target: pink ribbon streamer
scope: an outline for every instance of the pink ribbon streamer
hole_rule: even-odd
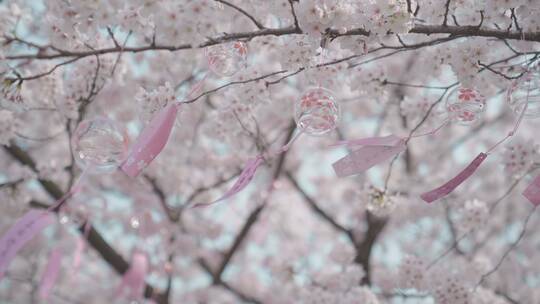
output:
[[[422,134],[414,135],[411,133],[408,137],[404,138],[392,134],[387,136],[377,137],[371,137],[344,141],[340,141],[330,146],[333,147],[345,145],[351,148],[358,146],[363,146],[350,154],[334,163],[333,167],[338,177],[345,177],[361,173],[382,162],[406,150],[407,144],[410,139],[436,134],[440,130],[450,122],[446,119],[441,125],[430,131]]]
[[[148,126],[144,129],[129,153],[128,157],[121,167],[122,170],[129,176],[133,178],[139,175],[142,170],[148,166],[153,159],[159,155],[167,143],[177,116],[179,105],[175,103],[164,108],[153,118]]]
[[[531,184],[530,183],[524,191],[523,191],[522,195],[526,198],[535,206],[536,206],[540,205],[540,175],[533,180]]]
[[[252,180],[259,166],[263,163],[263,159],[260,155],[255,158],[249,159],[246,164],[243,170],[233,186],[221,197],[209,203],[202,203],[196,204],[192,206],[193,208],[200,207],[204,207],[212,205],[231,197],[243,190]]]
[[[243,170],[233,186],[221,197],[209,203],[201,203],[195,204],[190,208],[204,207],[212,205],[229,198],[235,195],[240,192],[247,187],[252,180],[257,170],[264,161],[264,159],[274,157],[289,150],[290,146],[303,134],[303,130],[294,135],[287,144],[280,148],[275,151],[260,155],[259,155],[254,158],[249,159],[246,163]]]
[[[143,130],[132,147],[126,160],[122,165],[121,168],[127,175],[133,178],[137,177],[162,151],[168,142],[173,126],[178,114],[178,110],[182,102],[175,102],[162,109],[155,115],[147,126]],[[202,86],[207,76],[206,74],[192,89],[186,99],[190,99]]]
[[[476,171],[481,164],[488,156],[486,153],[480,153],[468,166],[455,177],[443,185],[431,191],[422,194],[421,197],[425,202],[430,203],[443,197],[447,195],[453,191]]]
[[[396,145],[388,145],[388,142],[384,145],[366,145],[350,153],[333,164],[334,171],[338,177],[345,177],[361,173],[382,162],[406,150],[406,146],[404,140],[400,139]]]
[[[43,274],[39,287],[39,295],[42,300],[47,300],[58,278],[60,271],[61,264],[61,260],[63,255],[61,248],[55,248],[51,253],[47,264],[45,272]]]
[[[149,265],[148,256],[144,253],[136,250],[133,254],[131,262],[130,267],[125,273],[122,279],[122,281],[117,290],[116,295],[118,297],[124,295],[125,288],[129,288],[129,292],[127,296],[130,300],[138,300],[142,298],[144,294],[145,284],[145,277],[149,270]]]
[[[0,281],[3,277],[9,265],[20,249],[21,249],[32,239],[45,228],[54,222],[52,215],[49,212],[34,210],[33,209],[29,211],[14,224],[0,240]]]
[[[70,198],[78,193],[81,189],[82,182],[91,168],[86,168],[71,189],[45,211],[30,210],[13,225],[0,240],[0,280],[2,279],[7,268],[20,249],[21,249],[40,232],[54,222],[54,219],[51,212],[59,208]]]

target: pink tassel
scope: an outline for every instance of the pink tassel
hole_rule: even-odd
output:
[[[32,239],[45,228],[54,222],[52,215],[48,212],[34,210],[30,210],[13,225],[2,238],[0,241],[0,280],[3,278],[4,274],[12,260],[18,252],[21,249]]]
[[[125,288],[129,288],[129,292],[128,296],[130,300],[137,300],[141,299],[144,295],[145,283],[145,277],[149,269],[149,263],[147,255],[144,253],[139,251],[135,251],[132,257],[130,268],[125,272],[120,285],[117,290],[116,297],[123,295]]]
[[[481,152],[468,166],[455,177],[443,185],[431,191],[425,193],[420,196],[425,202],[430,203],[443,197],[447,195],[457,188],[457,187],[472,175],[486,158],[487,158],[487,154]]]
[[[401,140],[395,145],[370,145],[364,146],[356,150],[334,163],[333,167],[338,177],[346,177],[364,172],[372,167],[397,155],[405,150],[406,146],[403,140]]]
[[[151,121],[144,129],[131,150],[126,161],[123,164],[121,168],[128,176],[135,177],[139,175],[142,170],[148,166],[153,159],[159,155],[167,143],[176,119],[179,105],[175,103],[162,109]]]
[[[39,295],[42,300],[47,300],[58,278],[60,270],[61,265],[61,261],[63,254],[61,248],[55,248],[51,253],[47,264],[46,269],[42,277],[39,287]]]

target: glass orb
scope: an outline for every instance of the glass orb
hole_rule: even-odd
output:
[[[311,135],[322,135],[336,128],[340,118],[340,107],[332,92],[321,87],[317,88],[308,89],[295,104],[295,111],[294,115],[295,121],[299,129],[305,133]]]
[[[235,42],[211,46],[205,49],[205,54],[207,58],[210,70],[218,76],[227,77],[232,76],[247,66],[247,56],[248,52],[247,45],[242,42],[239,41]]]
[[[473,89],[461,87],[456,87],[447,95],[445,105],[450,119],[455,122],[462,125],[471,125],[479,121],[486,107],[486,98],[477,91]]]
[[[524,118],[536,118],[540,117],[540,72],[537,68],[533,68],[520,78],[512,82],[507,92],[506,100],[511,109],[518,115],[522,112],[525,106],[527,106],[524,113]]]
[[[122,128],[117,125],[118,124],[109,118],[99,117],[94,119],[81,122],[75,131],[71,140],[72,148],[72,152],[77,165],[83,169],[89,169],[94,172],[112,172],[118,167],[127,155],[128,147],[128,141],[127,136]]]

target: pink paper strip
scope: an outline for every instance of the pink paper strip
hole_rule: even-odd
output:
[[[340,141],[330,146],[331,147],[346,145],[350,147],[359,145],[364,146],[395,146],[399,144],[402,138],[398,137],[394,135],[390,135],[382,137],[371,137],[353,140],[344,141]]]
[[[48,212],[34,210],[30,210],[13,225],[4,235],[0,241],[0,280],[3,278],[4,274],[13,258],[15,257],[19,250],[35,236],[43,230],[44,228],[53,223],[54,219]]]
[[[486,158],[487,158],[487,154],[481,152],[467,167],[456,176],[452,179],[443,185],[431,191],[425,193],[420,196],[425,202],[430,203],[443,197],[447,195],[457,188],[457,187],[472,175]]]
[[[407,148],[402,139],[396,146],[379,145],[375,146],[364,146],[352,152],[343,158],[334,163],[333,167],[338,177],[345,177],[361,173],[382,162],[404,151]]]
[[[535,206],[536,206],[540,205],[540,175],[535,178],[531,184],[529,184],[522,194],[525,197]]]
[[[151,121],[142,132],[133,146],[127,159],[124,163],[121,168],[129,177],[137,177],[143,169],[147,167],[150,163],[164,148],[170,136],[178,111],[178,104],[173,103],[161,110]]]
[[[231,197],[241,191],[250,183],[254,176],[258,168],[263,162],[263,158],[260,156],[248,160],[243,170],[235,183],[223,196],[216,200],[210,203],[202,203],[193,205],[193,208],[198,207],[208,206],[214,204]]]
[[[86,246],[85,241],[85,240],[80,237],[78,238],[77,238],[75,251],[73,259],[72,267],[73,271],[72,274],[76,274],[81,264],[82,259],[82,255]]]
[[[130,300],[138,300],[142,298],[144,294],[145,284],[145,279],[146,275],[149,270],[149,263],[148,258],[146,254],[142,252],[136,251],[133,255],[129,269],[125,272],[120,285],[117,290],[116,296],[121,296],[123,293],[125,288],[129,288],[129,292],[128,296]]]
[[[57,280],[59,273],[61,265],[61,261],[63,254],[61,248],[55,248],[50,255],[46,268],[41,280],[39,287],[39,295],[42,300],[47,300]]]

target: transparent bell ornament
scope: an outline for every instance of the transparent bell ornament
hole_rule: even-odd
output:
[[[540,71],[537,66],[534,66],[521,77],[513,81],[507,92],[506,100],[511,109],[518,115],[523,111],[526,105],[523,118],[536,118],[540,117]]]
[[[456,87],[447,94],[445,105],[450,120],[462,125],[471,125],[479,121],[486,107],[486,98],[476,90],[470,88]]]
[[[219,44],[205,48],[205,54],[208,61],[209,69],[218,76],[227,77],[232,76],[247,66],[247,60],[248,50],[247,45],[243,42],[238,41],[230,43]]]
[[[110,119],[103,117],[99,117],[90,120],[86,120],[80,123],[73,135],[71,142],[73,156],[78,166],[84,170],[88,169],[93,172],[112,172],[120,165],[127,155],[128,147],[128,139],[124,130],[117,123]]]
[[[331,131],[336,128],[340,118],[340,106],[332,92],[319,86],[318,88],[311,88],[304,92],[299,101],[295,103],[294,115],[295,121],[299,129],[303,132],[310,135],[322,135]]]

